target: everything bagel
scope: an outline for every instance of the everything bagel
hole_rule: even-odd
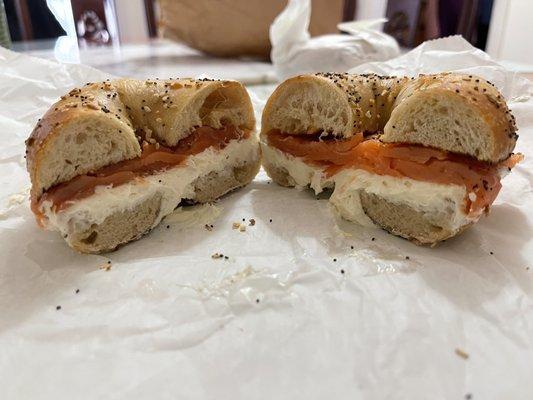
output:
[[[500,180],[523,156],[512,154],[517,138],[515,121],[502,96],[492,84],[477,76],[448,73],[421,76],[414,78],[326,73],[297,76],[282,83],[274,92],[266,104],[262,118],[261,142],[264,168],[273,180],[284,186],[310,187],[319,192],[326,188],[334,188],[330,201],[343,218],[366,225],[375,225],[420,244],[433,244],[458,234],[488,212],[501,187]]]
[[[82,252],[96,253],[113,250],[118,246],[138,238],[153,228],[184,199],[200,202],[212,201],[229,191],[249,183],[258,172],[260,160],[252,105],[245,88],[239,82],[189,79],[145,80],[122,79],[89,84],[70,92],[53,105],[38,123],[26,143],[27,165],[32,184],[31,193],[32,209],[42,227],[60,232],[70,246]]]

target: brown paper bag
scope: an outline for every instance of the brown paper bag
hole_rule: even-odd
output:
[[[270,50],[269,35],[269,28],[271,23],[287,4],[287,0],[159,0],[160,13],[161,17],[160,25],[161,31],[164,37],[184,43],[192,47],[217,56],[256,56],[268,58]],[[312,13],[310,31],[313,36],[337,32],[336,25],[341,22],[344,0],[312,0]]]

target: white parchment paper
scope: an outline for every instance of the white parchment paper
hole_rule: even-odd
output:
[[[0,50],[0,360],[0,399],[453,399],[532,399],[533,390],[533,216],[533,106],[531,85],[503,69],[458,37],[428,43],[392,62],[362,66],[357,70],[404,74],[464,69],[491,79],[506,95],[521,127],[518,149],[527,157],[506,179],[490,215],[459,237],[433,249],[419,247],[380,231],[334,220],[325,198],[317,198],[311,193],[278,187],[261,172],[253,183],[213,204],[178,211],[147,237],[106,256],[86,256],[71,251],[57,234],[38,230],[26,201],[29,182],[23,162],[24,142],[36,120],[56,98],[76,85],[107,77],[92,69],[75,65],[64,66]],[[272,88],[254,90],[258,109]],[[246,224],[246,232],[232,229],[234,221]],[[229,258],[212,259],[214,252]]]
[[[388,60],[399,55],[399,47],[395,39],[391,36],[382,32],[380,27],[387,19],[367,20],[346,22],[338,24],[338,29],[349,34],[329,34],[311,38],[309,31],[309,26],[311,14],[311,0],[289,0],[286,7],[276,18],[270,27],[270,41],[272,45],[271,58],[276,74],[280,80],[299,74],[319,72],[343,72],[349,69],[367,62]]]

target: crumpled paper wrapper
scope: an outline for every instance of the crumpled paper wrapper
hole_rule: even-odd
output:
[[[527,156],[506,180],[489,216],[460,236],[434,248],[419,247],[376,229],[370,229],[334,219],[325,197],[276,186],[262,173],[247,187],[212,204],[178,210],[148,236],[105,256],[80,255],[68,248],[58,234],[38,229],[28,207],[23,142],[36,120],[56,98],[76,85],[107,76],[79,65],[64,66],[0,50],[2,142],[0,146],[0,398],[5,399],[129,399],[133,398],[228,399],[326,399],[530,399],[533,392],[533,265],[532,214],[533,106],[531,85],[502,68],[458,37],[430,42],[393,61],[363,66],[356,71],[407,74],[463,69],[490,79],[504,92],[517,119],[521,135],[517,149]],[[267,90],[255,91],[258,106],[266,97]],[[235,222],[244,225],[246,230],[232,229]]]
[[[339,23],[338,29],[349,34],[330,34],[311,38],[308,30],[311,16],[311,0],[289,0],[285,9],[276,18],[270,27],[270,41],[272,45],[271,58],[277,76],[281,80],[298,74],[320,72],[343,72],[349,69],[368,62],[388,60],[399,55],[399,48],[395,39],[379,30],[378,26],[385,22],[385,19],[369,20]]]

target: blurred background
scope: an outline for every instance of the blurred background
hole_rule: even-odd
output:
[[[3,0],[4,7],[2,40],[5,47],[65,62],[82,62],[118,75],[143,76],[156,73],[169,76],[198,75],[199,70],[210,76],[265,82],[275,80],[275,75],[269,62],[271,49],[269,28],[276,17],[287,6],[287,0]],[[311,36],[339,33],[338,24],[344,22],[386,18],[387,22],[378,24],[377,29],[395,38],[402,52],[414,47],[426,40],[458,34],[493,57],[526,74],[533,72],[533,50],[527,39],[533,36],[533,25],[529,22],[533,11],[533,0],[313,0],[309,29]]]

